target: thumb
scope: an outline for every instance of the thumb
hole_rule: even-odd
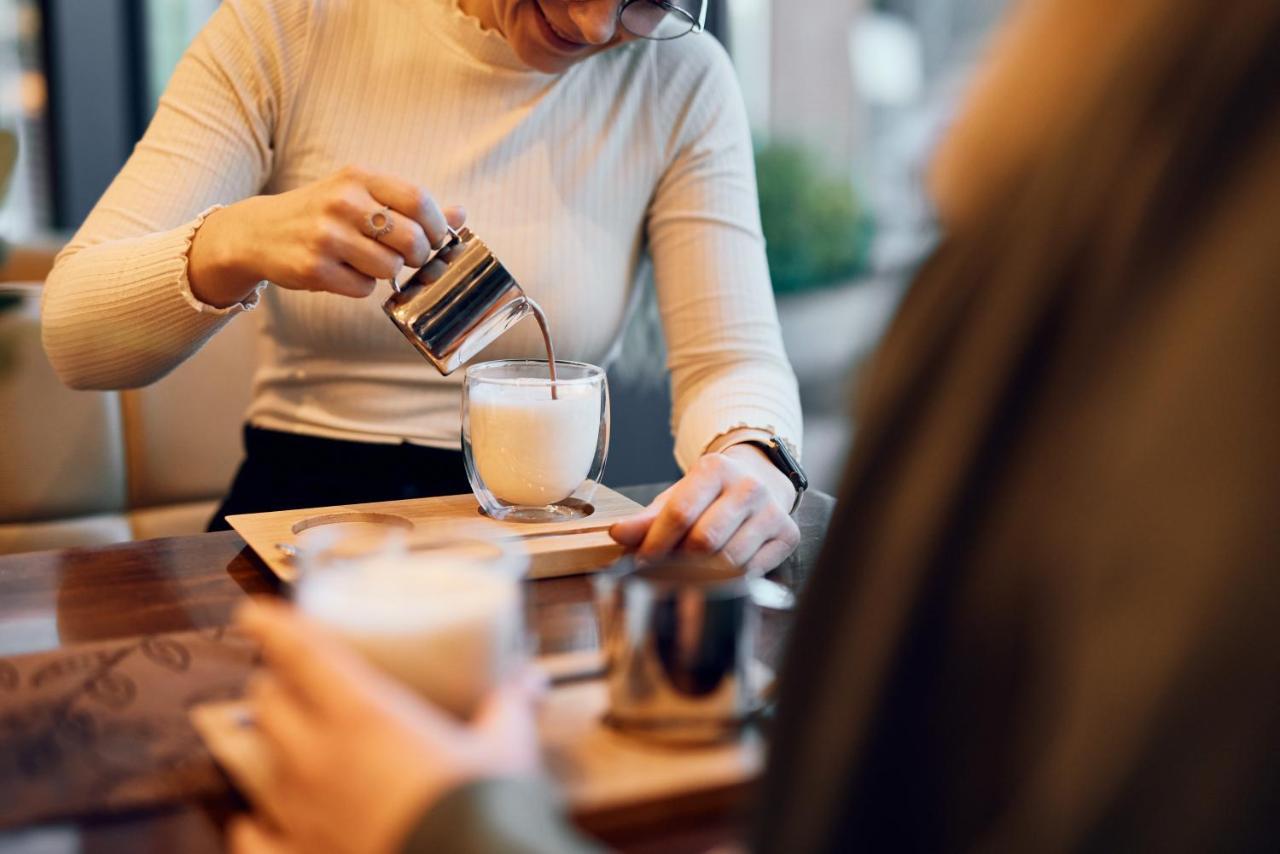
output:
[[[647,511],[614,523],[609,529],[609,534],[617,542],[627,548],[634,548],[639,546],[643,541],[656,515]]]
[[[642,511],[615,523],[609,529],[610,536],[618,543],[628,548],[638,547],[644,540],[653,522],[662,509],[669,494],[674,487],[670,487],[661,493]]]

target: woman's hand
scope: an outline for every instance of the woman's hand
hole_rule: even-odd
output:
[[[788,513],[795,496],[794,486],[756,446],[743,443],[701,457],[683,478],[656,498],[642,513],[613,525],[609,532],[616,541],[634,550],[640,558],[654,559],[678,550],[702,554],[720,554],[750,572],[764,572],[780,564],[799,544],[799,528]]]
[[[536,773],[539,763],[532,698],[536,690],[527,680],[504,687],[489,698],[469,726],[459,723],[367,664],[359,655],[283,604],[258,600],[240,610],[239,625],[261,643],[265,669],[253,678],[248,698],[257,725],[270,749],[274,776],[268,813],[276,824],[263,822],[262,813],[237,821],[230,830],[231,849],[242,854],[289,851],[386,852],[397,851],[418,818],[448,790],[479,778]]]
[[[448,227],[461,227],[466,215],[460,207],[443,211],[425,190],[400,178],[348,166],[331,176],[285,193],[252,197],[211,213],[197,231],[188,254],[188,276],[193,296],[209,305],[224,307],[245,299],[258,281],[265,279],[289,289],[324,291],[355,297],[369,296],[377,279],[391,279],[405,266],[422,267],[432,248],[445,242]],[[371,237],[366,217],[387,207],[392,229],[379,238]]]

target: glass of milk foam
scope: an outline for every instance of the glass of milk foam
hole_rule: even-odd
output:
[[[609,395],[604,369],[590,364],[557,360],[554,388],[546,360],[502,360],[474,364],[466,370],[462,407],[462,442],[468,479],[483,511],[496,520],[543,522],[579,518],[591,512],[591,501],[605,465],[609,440]]]
[[[293,595],[297,608],[357,650],[364,658],[435,705],[466,721],[488,694],[504,680],[515,676],[526,660],[527,646],[521,581],[527,568],[527,557],[516,541],[500,541],[468,529],[407,548],[403,539],[359,555],[347,550],[310,555]]]

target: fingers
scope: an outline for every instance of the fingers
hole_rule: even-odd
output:
[[[771,501],[759,517],[759,530],[763,535],[758,542],[753,538],[748,541],[735,543],[731,541],[725,550],[726,557],[742,566],[749,572],[763,572],[773,569],[794,551],[800,541],[800,531],[794,520]]]
[[[327,248],[332,255],[340,258],[359,274],[374,279],[390,279],[396,277],[404,267],[405,262],[401,254],[382,242],[389,240],[396,231],[396,226],[403,224],[413,225],[409,220],[398,219],[392,214],[394,225],[391,232],[380,239],[373,239],[354,229],[336,229]]]
[[[704,462],[712,460],[714,456],[706,456],[685,477],[678,482],[664,501],[661,508],[637,550],[637,555],[648,560],[660,557],[674,550],[702,515],[720,495],[723,485],[717,464]]]
[[[675,485],[673,485],[656,496],[644,510],[620,521],[611,526],[609,530],[610,535],[615,541],[628,548],[638,547],[641,543]]]
[[[613,524],[609,530],[610,536],[618,543],[628,548],[636,548],[642,543],[662,508],[661,504],[655,502],[643,511]]]
[[[421,226],[409,217],[401,215],[393,211],[388,213],[392,224],[392,230],[376,239],[378,244],[393,252],[402,260],[404,265],[412,267],[420,267],[425,264],[431,252],[431,247]],[[390,278],[384,275],[378,278]]]
[[[344,687],[350,681],[346,671],[361,664],[353,660],[354,654],[313,627],[288,606],[258,598],[247,603],[237,612],[237,623],[251,637],[260,643],[264,660],[285,689],[296,695],[317,710],[341,709],[346,693]]]
[[[775,538],[767,541],[761,547],[746,563],[744,569],[748,574],[765,573],[775,568],[785,560],[795,549],[798,544],[782,539]]]
[[[339,183],[330,190],[324,205],[326,217],[307,237],[315,258],[345,263],[360,275],[374,279],[389,279],[397,275],[405,263],[403,255],[393,247],[393,239],[402,243],[413,241],[412,220],[387,211],[392,229],[379,239],[369,233],[368,217],[383,206],[362,183],[363,179],[357,170],[345,170],[339,174]],[[336,290],[325,285],[324,290]]]
[[[464,207],[456,205],[446,208],[444,212],[446,219],[451,227],[455,229],[459,229],[465,224],[467,213]]]
[[[276,678],[264,673],[255,674],[248,693],[248,698],[257,728],[273,747],[277,756],[287,762],[293,758],[305,754],[313,743],[311,732],[313,727],[304,709],[291,694],[285,691]]]
[[[394,224],[392,231],[379,238],[380,242],[397,252],[403,259],[406,265],[412,267],[422,267],[431,256],[433,245],[420,224],[411,218],[394,213],[391,214]],[[462,207],[454,206],[444,210],[445,217],[450,227],[458,229],[465,223],[466,213]],[[448,259],[448,255],[435,257]]]
[[[293,287],[308,290],[333,293],[354,298],[363,298],[372,294],[376,286],[376,279],[360,272],[342,262],[329,259],[317,258],[314,262],[306,267],[299,276],[288,283]]]
[[[377,173],[368,173],[364,176],[364,184],[375,199],[416,222],[423,230],[432,247],[438,247],[447,239],[449,226],[444,213],[431,195],[417,185],[394,176]]]
[[[762,509],[769,500],[766,488],[757,481],[749,478],[742,478],[731,485],[697,521],[684,539],[683,547],[692,552],[707,554],[717,553],[724,549],[747,520]]]
[[[768,528],[762,519],[754,519],[748,524],[744,525],[737,531],[726,545],[722,553],[729,561],[738,566],[745,566],[771,536],[772,532]]]
[[[740,528],[730,540],[723,550],[723,555],[738,566],[748,566],[769,541],[778,540],[792,548],[799,541],[799,532],[794,520],[774,502],[770,500],[752,516],[751,520]]]

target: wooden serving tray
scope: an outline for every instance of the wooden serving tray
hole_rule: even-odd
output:
[[[627,825],[631,816],[642,816],[677,802],[713,803],[718,800],[733,802],[759,776],[764,756],[763,740],[755,730],[746,730],[735,740],[712,745],[672,747],[653,744],[617,731],[602,722],[608,699],[604,681],[596,679],[555,686],[543,701],[538,712],[538,727],[545,772],[562,792],[574,817],[588,826]],[[212,755],[241,792],[272,820],[278,820],[266,749],[243,700],[196,705],[189,713],[195,729]]]
[[[443,537],[458,534],[460,524],[503,538],[519,539],[530,558],[529,578],[541,578],[590,572],[610,564],[623,554],[624,549],[610,538],[607,530],[613,523],[642,510],[639,504],[602,485],[596,489],[592,514],[572,521],[538,523],[504,522],[483,516],[473,495],[468,494],[227,516],[227,521],[280,579],[289,583],[297,579],[298,570],[294,560],[287,552],[302,531],[330,522],[363,521],[388,524],[406,531],[410,549],[424,547]]]

